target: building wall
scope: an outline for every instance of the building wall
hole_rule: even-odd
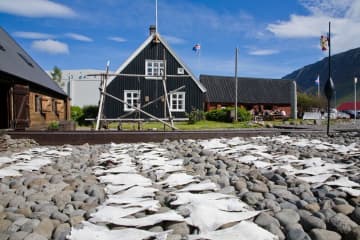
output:
[[[47,127],[50,122],[55,121],[59,121],[68,120],[68,104],[67,100],[56,98],[50,96],[39,92],[35,90],[31,90],[29,96],[29,100],[30,122],[30,128],[42,128]],[[41,99],[41,110],[36,111],[36,96],[39,96]],[[53,107],[53,101],[55,102],[56,106],[57,107]]]
[[[89,105],[98,105],[100,95],[99,92],[99,88],[101,81],[101,76],[88,76],[94,74],[104,73],[104,70],[90,69],[73,69],[71,70],[62,70],[62,83],[61,87],[66,93],[70,97],[72,106],[77,106],[81,107]],[[46,72],[51,76],[51,70]]]
[[[111,81],[107,88],[107,92],[123,100],[124,98],[124,90],[141,90],[141,104],[143,105],[163,95],[163,85],[161,80],[147,79],[143,77],[127,77],[119,76]],[[189,113],[193,108],[204,109],[204,94],[192,79],[187,75],[190,73],[184,72],[185,77],[168,77],[166,84],[168,92],[185,85],[185,89],[180,90],[185,92],[185,112],[172,112],[173,116],[177,118],[186,118],[186,112]],[[158,60],[162,60],[165,47],[160,43],[158,44],[150,43],[123,71],[122,73],[131,74],[145,74],[145,59]],[[106,97],[105,104],[105,114],[107,118],[116,118],[124,114],[124,104],[123,104],[108,97]],[[182,67],[170,53],[166,50],[165,52],[166,56],[167,75],[177,75],[177,69]],[[142,109],[151,114],[161,118],[164,117],[164,101],[158,101]],[[140,118],[149,118],[142,114],[141,114]],[[133,118],[136,116],[132,115],[127,118]]]

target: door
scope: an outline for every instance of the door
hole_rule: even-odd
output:
[[[28,127],[30,123],[29,118],[29,88],[28,86],[20,85],[14,85],[13,95],[14,111],[14,128],[17,129],[24,129]]]
[[[0,84],[0,129],[5,129],[10,128],[10,108],[9,95],[10,85],[4,84]]]

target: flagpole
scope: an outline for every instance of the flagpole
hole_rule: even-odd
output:
[[[328,41],[329,50],[328,63],[328,67],[329,71],[328,73],[329,77],[328,79],[328,83],[330,83],[331,79],[331,23],[329,20],[329,24]],[[330,125],[330,106],[331,98],[332,97],[328,98],[328,115],[327,130],[327,134],[329,137]]]
[[[318,74],[318,97],[320,97],[320,78]]]
[[[156,17],[155,22],[156,22],[155,25],[156,29],[155,30],[157,34],[158,30],[158,2],[159,1],[155,0],[155,6],[156,4],[155,9],[155,19]]]
[[[356,125],[357,113],[356,98],[356,91],[357,77],[355,77],[354,80],[354,121]]]

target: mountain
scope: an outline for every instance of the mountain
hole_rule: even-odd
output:
[[[360,81],[360,48],[354,49],[331,56],[331,74],[335,87],[337,103],[347,100],[352,100],[354,91],[354,77],[358,77],[359,79],[357,86],[357,90],[359,89]],[[328,56],[320,61],[303,67],[283,77],[285,79],[293,79],[297,82],[298,90],[315,94],[317,91],[317,86],[315,83],[317,76],[320,75],[320,80],[321,94],[324,94],[323,89],[328,78]]]

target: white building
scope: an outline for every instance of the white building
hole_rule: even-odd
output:
[[[88,105],[98,105],[99,98],[100,94],[99,95],[100,80],[101,82],[100,76],[89,76],[87,75],[103,73],[105,70],[89,69],[77,69],[73,70],[61,70],[62,74],[62,86],[61,86],[71,99],[71,106],[78,106],[82,107]],[[47,71],[49,75],[51,71]]]

